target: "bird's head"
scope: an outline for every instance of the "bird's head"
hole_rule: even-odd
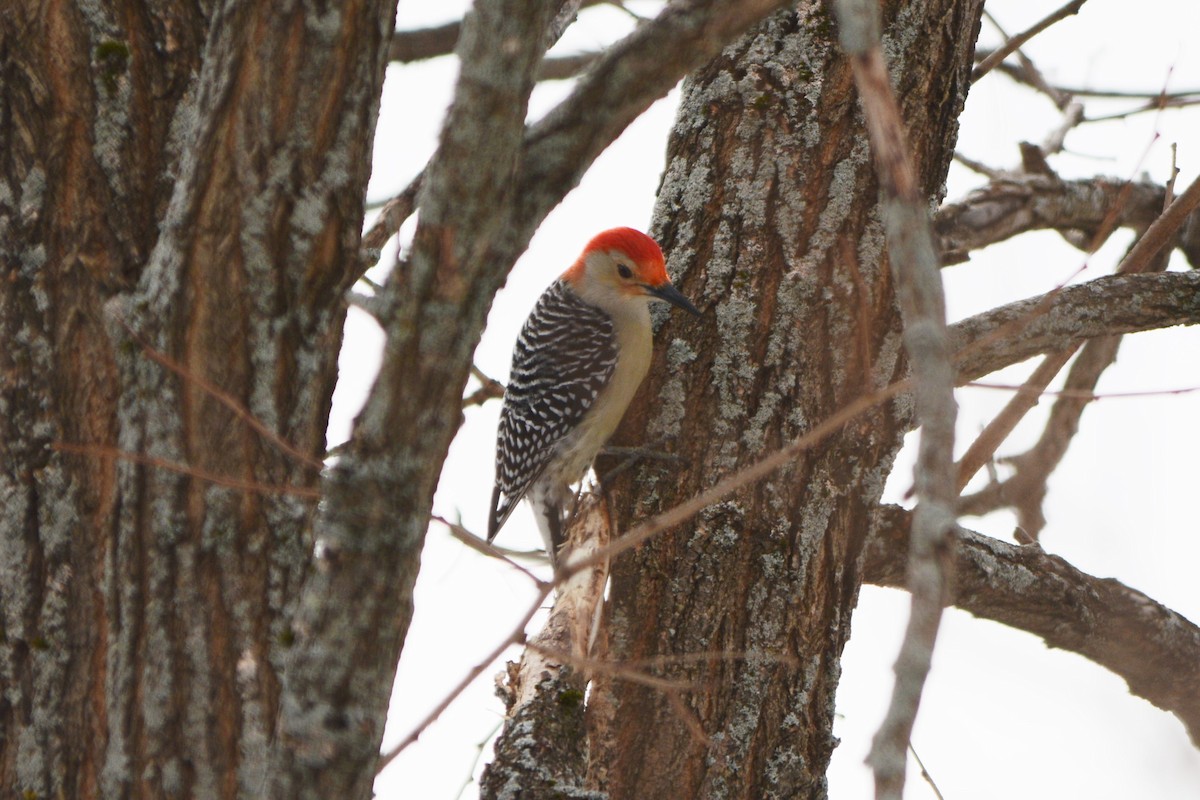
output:
[[[632,228],[615,228],[600,233],[589,242],[579,258],[563,277],[583,299],[613,314],[621,314],[623,309],[645,304],[650,299],[661,299],[697,315],[699,310],[672,285],[667,275],[662,251],[652,238]]]

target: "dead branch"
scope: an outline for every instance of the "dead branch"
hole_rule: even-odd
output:
[[[1017,511],[1019,528],[1032,540],[1036,540],[1046,522],[1042,509],[1049,477],[1061,461],[1078,429],[1082,413],[1094,395],[1093,391],[1104,370],[1114,362],[1121,336],[1108,336],[1094,339],[1086,343],[1068,374],[1065,387],[1073,394],[1057,398],[1038,442],[1023,455],[1003,459],[1017,469],[1012,476],[1000,482],[994,482],[979,492],[961,499],[960,511],[965,515],[980,515],[1002,507],[1012,507]]]
[[[1147,596],[1115,580],[1090,576],[1037,546],[1016,546],[961,528],[956,532],[955,579],[950,601],[965,612],[1040,636],[1050,646],[1080,654],[1124,679],[1132,693],[1179,717],[1194,744],[1200,747],[1200,627]],[[904,588],[903,558],[907,548],[911,513],[892,505],[878,509],[864,555],[864,579],[872,584]]]
[[[408,30],[399,30],[394,33],[389,48],[388,55],[389,61],[405,64],[452,54],[456,45],[461,31],[461,21],[456,21],[433,27]]]
[[[581,789],[587,770],[584,701],[589,672],[579,664],[588,663],[608,575],[607,561],[585,570],[580,570],[560,582],[551,614],[543,630],[529,643],[519,665],[509,664],[506,685],[498,689],[507,706],[507,720],[495,747],[495,759],[486,767],[481,783],[481,798],[501,797],[505,786],[520,786],[522,799],[571,797],[576,788]],[[568,532],[570,547],[564,558],[565,563],[604,546],[609,541],[611,524],[605,502],[594,495],[585,495],[582,506]]]
[[[1116,178],[1098,177],[1085,180],[1065,181],[1056,177],[1037,174],[1008,174],[972,192],[963,200],[943,205],[934,216],[934,229],[938,237],[944,266],[968,260],[970,252],[1033,230],[1083,231],[1087,241],[1094,241],[1106,220],[1111,218],[1115,226],[1143,228],[1159,216],[1164,204],[1164,187],[1146,182],[1129,182]]]
[[[471,373],[481,384],[480,388],[463,399],[462,403],[463,409],[475,405],[481,405],[489,400],[503,398],[505,391],[505,386],[500,382],[489,377],[472,364]]]

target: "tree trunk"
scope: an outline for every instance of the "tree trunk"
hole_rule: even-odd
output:
[[[282,662],[293,636],[286,621],[312,551],[310,528],[344,313],[341,297],[357,266],[362,207],[394,3],[374,0],[325,9],[301,2],[18,3],[0,14],[0,323],[3,327],[0,453],[0,579],[4,612],[0,651],[0,794],[27,797],[235,797],[260,792],[280,699]]]
[[[617,531],[674,505],[794,439],[858,397],[904,376],[898,317],[877,206],[878,190],[848,63],[839,51],[828,4],[808,3],[774,16],[687,81],[654,224],[681,289],[706,313],[700,322],[673,316],[663,327],[651,377],[619,434],[627,443],[665,440],[682,461],[668,470],[651,461],[614,483]],[[628,681],[599,678],[591,695],[592,779],[612,797],[824,797],[841,655],[861,581],[860,562],[869,522],[907,427],[903,400],[860,416],[788,466],[615,561],[608,617],[608,658],[619,663],[658,665],[656,673],[691,687],[681,709],[669,694]],[[937,200],[952,155],[958,115],[965,100],[982,2],[886,2],[885,49],[907,125],[916,166],[927,195]]]

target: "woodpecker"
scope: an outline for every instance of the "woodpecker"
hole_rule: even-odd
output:
[[[530,501],[552,565],[563,542],[564,510],[572,496],[570,486],[583,478],[595,457],[616,428],[647,371],[652,354],[652,333],[648,306],[651,299],[661,299],[698,316],[700,312],[669,282],[661,249],[651,237],[630,228],[614,228],[593,237],[575,263],[542,294],[523,327],[515,346],[497,434],[496,473],[487,537],[490,543],[522,497]]]

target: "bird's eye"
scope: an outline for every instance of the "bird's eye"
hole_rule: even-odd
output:
[[[618,264],[618,272],[622,279],[628,279],[632,277],[632,271],[627,265],[623,264]]]

